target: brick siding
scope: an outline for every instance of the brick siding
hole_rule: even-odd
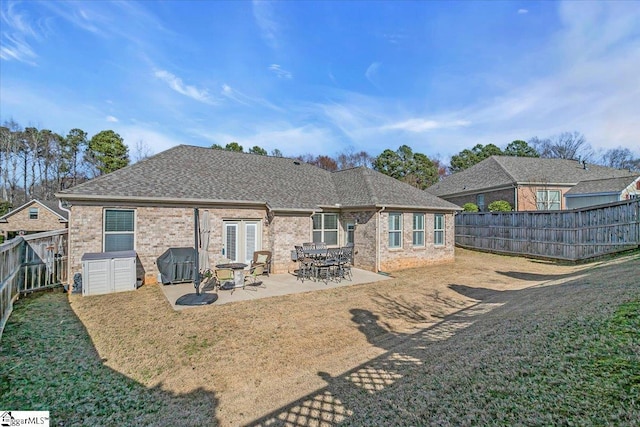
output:
[[[259,220],[263,250],[272,251],[272,273],[293,273],[297,265],[290,257],[295,245],[312,240],[312,222],[310,214],[282,215],[268,215],[265,209],[217,208],[200,208],[200,219],[205,210],[210,212],[210,229],[209,260],[212,267],[225,257],[222,253],[224,220]],[[122,205],[109,207],[109,209],[135,209],[135,247],[138,257],[138,277],[143,277],[147,274],[157,274],[156,260],[168,247],[194,247],[194,228],[193,209],[177,207],[136,207]],[[445,214],[445,246],[433,248],[433,214],[425,214],[425,248],[411,248],[412,213],[404,213],[404,246],[402,250],[387,249],[388,214],[383,213],[380,220],[382,241],[380,252],[380,270],[390,271],[453,259],[454,223],[452,214]],[[84,253],[103,252],[103,215],[104,207],[74,204],[71,208],[69,246],[69,278],[81,270],[81,258]],[[345,224],[349,221],[357,222],[354,234],[354,265],[359,268],[375,271],[376,267],[378,233],[377,224],[378,213],[370,211],[341,212],[339,242],[344,242]]]

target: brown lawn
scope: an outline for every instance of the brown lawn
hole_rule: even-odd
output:
[[[232,426],[250,423],[325,388],[328,380],[380,358],[410,338],[411,334],[442,322],[444,318],[503,291],[516,291],[543,284],[556,285],[594,273],[598,267],[614,260],[582,265],[560,265],[555,263],[487,254],[457,249],[455,262],[399,272],[389,281],[244,302],[174,311],[158,286],[144,286],[135,292],[93,297],[70,296],[71,307],[86,328],[98,353],[108,367],[147,387],[157,387],[172,393],[184,394],[199,390],[213,394],[217,402],[215,414],[219,425]],[[439,333],[443,340],[457,331],[440,330],[436,327],[429,330],[435,341]],[[456,328],[463,329],[474,322],[457,323]],[[333,422],[343,420],[343,414],[333,414]],[[382,382],[394,383],[392,374]],[[490,311],[493,306],[489,303],[483,308]],[[299,421],[296,425],[314,425]]]

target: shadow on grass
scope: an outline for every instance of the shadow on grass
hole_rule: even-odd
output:
[[[97,353],[86,330],[69,305],[67,295],[59,291],[34,294],[18,301],[4,331],[0,345],[0,408],[7,410],[50,410],[51,425],[62,426],[107,426],[120,425],[187,426],[218,425],[215,415],[218,402],[213,393],[199,389],[179,395],[161,389],[161,385],[149,388],[106,366]]]
[[[555,275],[543,274],[531,273],[515,271],[495,271],[499,274],[512,278],[520,280],[533,281],[544,281],[555,280],[563,278],[571,277],[572,275],[576,275],[579,273],[572,273]]]
[[[608,318],[623,299],[640,294],[634,273],[638,272],[637,259],[632,259],[612,266],[592,269],[597,278],[578,276],[557,281],[554,286],[542,286],[513,291],[497,291],[460,284],[450,284],[451,289],[480,302],[444,317],[441,322],[411,334],[392,334],[388,341],[379,338],[390,333],[380,322],[381,316],[364,309],[351,309],[352,319],[369,342],[385,350],[383,354],[337,376],[317,372],[327,385],[248,424],[254,426],[383,425],[565,425],[568,419],[578,425],[616,424],[629,426],[640,414],[640,404],[626,408],[617,394],[625,390],[609,389],[607,399],[585,397],[582,373],[571,368],[573,357],[592,358],[584,344],[598,335],[597,327]],[[398,316],[406,315],[411,319],[420,318],[419,308],[399,303],[389,311]]]

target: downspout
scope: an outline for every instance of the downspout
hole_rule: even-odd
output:
[[[514,211],[518,212],[518,186],[517,183],[514,187]]]
[[[376,220],[377,224],[376,225],[377,232],[376,234],[377,238],[376,247],[376,251],[375,268],[376,272],[380,272],[380,262],[381,240],[380,236],[381,231],[380,224],[380,215],[386,208],[386,206],[382,206],[378,212],[377,211]]]
[[[71,229],[70,225],[71,221],[71,212],[68,208],[63,207],[61,198],[58,201],[58,207],[63,211],[67,212],[68,217],[67,224],[67,246],[66,250],[67,254],[67,282],[69,282],[72,277],[72,264],[69,259],[70,255],[71,235],[70,231]],[[70,289],[69,283],[67,284]]]

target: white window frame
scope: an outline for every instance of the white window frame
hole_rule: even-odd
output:
[[[102,247],[104,252],[108,252],[107,243],[107,236],[114,235],[132,235],[132,246],[130,250],[135,250],[136,244],[136,225],[137,221],[135,209],[109,208],[105,208],[103,211],[103,224],[102,228],[103,234],[103,240]],[[118,211],[131,212],[133,216],[132,224],[133,226],[133,231],[126,230],[108,231],[106,230],[107,222],[107,213],[112,211]]]
[[[403,217],[402,213],[392,212],[388,214],[388,248],[395,249],[402,248],[403,244],[402,234],[403,228]],[[393,243],[392,240],[396,240],[395,237],[397,236],[398,244]],[[397,219],[397,221],[394,220]]]
[[[320,243],[322,242],[327,243],[328,246],[334,246],[338,245],[339,239],[339,217],[338,213],[317,213],[312,216],[312,241],[315,243]],[[335,217],[335,228],[327,228],[326,225],[327,222],[326,217]],[[331,233],[335,233],[335,242],[327,242],[327,236]],[[320,218],[320,227],[316,229],[316,218]]]
[[[29,210],[28,215],[29,213],[29,220],[38,220],[39,216],[39,209],[36,207],[30,207]]]
[[[261,220],[255,219],[229,219],[223,221],[222,245],[224,253],[224,257],[234,262],[247,263],[251,263],[254,251],[262,249],[262,233]],[[229,229],[234,229],[235,239],[235,247],[230,254],[229,235]],[[254,234],[253,246],[250,246],[247,237],[252,229]]]
[[[434,246],[445,246],[445,214],[434,214]]]
[[[562,195],[560,190],[536,190],[536,209],[545,211],[546,210],[562,210],[561,201]],[[555,193],[558,195],[557,200],[551,202],[550,195],[551,193]],[[552,207],[552,204],[558,207],[556,208]]]
[[[476,197],[476,204],[481,212],[482,211],[485,209],[485,195],[483,194],[477,194]]]
[[[425,247],[425,213],[413,213],[413,224],[412,243],[414,247]],[[420,224],[416,224],[416,220],[421,217]],[[417,238],[420,237],[420,239]]]
[[[349,221],[345,223],[345,234],[344,243],[347,244],[353,244],[355,239],[355,231],[356,225],[355,221]]]

